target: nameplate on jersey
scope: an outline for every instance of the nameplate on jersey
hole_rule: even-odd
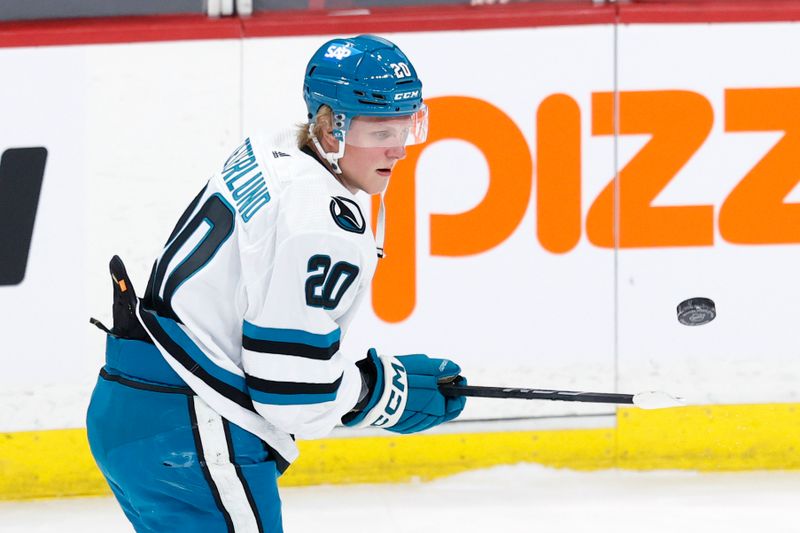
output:
[[[352,200],[338,196],[332,197],[330,205],[330,212],[335,222],[338,226],[346,231],[361,234],[365,233],[366,225],[364,217],[357,203]]]
[[[222,177],[228,189],[232,194],[236,209],[245,223],[249,222],[261,208],[269,202],[271,198],[263,174],[254,154],[250,139],[246,138],[244,142],[228,159],[222,171]]]

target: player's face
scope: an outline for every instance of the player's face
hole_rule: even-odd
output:
[[[339,163],[342,170],[341,181],[352,192],[360,190],[372,195],[380,193],[385,190],[396,163],[406,156],[405,146],[412,120],[408,117],[390,119],[371,117],[356,117],[351,121],[351,125],[346,135],[346,144],[345,153]]]

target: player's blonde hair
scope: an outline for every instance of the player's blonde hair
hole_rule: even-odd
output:
[[[315,136],[321,141],[322,133],[326,130],[330,131],[332,123],[332,109],[326,105],[322,105],[318,111],[315,119],[314,132]],[[297,124],[296,138],[298,147],[301,148],[307,145],[312,145],[312,141],[308,127],[308,123]]]

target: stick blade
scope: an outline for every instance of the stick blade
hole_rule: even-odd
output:
[[[633,404],[642,409],[657,409],[683,406],[687,404],[683,398],[673,396],[661,391],[649,391],[636,394],[633,397]]]

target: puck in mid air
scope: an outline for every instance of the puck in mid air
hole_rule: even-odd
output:
[[[716,316],[716,310],[714,302],[710,298],[697,297],[688,299],[680,303],[677,307],[677,315],[680,323],[687,326],[697,326],[706,324],[712,321]]]

